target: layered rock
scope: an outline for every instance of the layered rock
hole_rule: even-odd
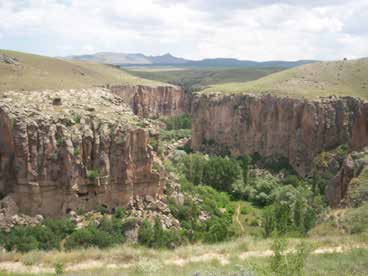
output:
[[[272,156],[288,158],[290,165],[303,177],[307,176],[311,168],[313,158],[322,150],[334,148],[341,144],[348,144],[351,149],[359,149],[368,144],[368,103],[356,98],[348,97],[339,97],[321,98],[317,100],[298,99],[285,97],[281,98],[270,95],[257,96],[249,94],[213,94],[196,94],[192,102],[192,149],[197,150],[216,150],[236,155],[251,154],[258,153],[263,156]]]
[[[170,116],[168,115],[177,115],[187,111],[188,100],[186,97],[185,91],[181,88],[176,86],[160,86],[154,87],[141,85],[131,86],[128,85],[124,86],[112,86],[111,91],[125,100],[132,107],[134,114],[144,117],[157,117],[160,115]]]
[[[152,170],[153,156],[149,143],[149,132],[146,127],[147,123],[133,114],[120,98],[103,89],[74,91],[11,92],[0,95],[0,194],[13,197],[21,211],[31,215],[38,214],[56,216],[64,214],[70,210],[79,208],[88,210],[104,204],[109,208],[128,205],[134,197],[150,195],[156,198],[161,192],[160,175]]]

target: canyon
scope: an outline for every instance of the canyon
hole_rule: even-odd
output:
[[[312,166],[312,162],[316,155],[322,151],[332,149],[342,144],[347,144],[351,150],[359,150],[368,145],[368,103],[360,99],[351,97],[330,97],[311,100],[283,97],[272,95],[232,94],[229,95],[216,93],[199,93],[193,97],[192,108],[192,148],[196,151],[209,151],[236,156],[257,153],[265,157],[283,157],[288,159],[289,163],[300,176],[308,177]]]
[[[162,192],[160,173],[153,169],[154,157],[152,149],[149,145],[150,133],[149,123],[134,115],[129,107],[118,97],[103,89],[81,89],[75,90],[16,92],[1,93],[0,101],[0,194],[11,196],[21,212],[32,215],[60,216],[72,210],[82,209],[89,210],[101,205],[111,209],[120,206],[127,206],[135,197],[150,195],[156,199]]]
[[[148,118],[157,118],[160,116],[169,116],[181,114],[189,111],[190,99],[187,93],[181,87],[168,85],[164,86],[129,85],[115,85],[110,87],[112,93],[121,97],[124,101],[130,105],[134,113],[139,116]]]

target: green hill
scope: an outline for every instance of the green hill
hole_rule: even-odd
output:
[[[142,67],[130,68],[125,68],[127,72],[133,75],[147,79],[165,82],[194,89],[206,87],[212,85],[223,83],[255,80],[275,72],[282,70],[282,68],[205,68],[183,67]]]
[[[283,96],[311,98],[315,98],[334,95],[339,96],[350,96],[359,97],[364,99],[368,99],[368,57],[363,59],[328,62],[318,62],[302,66],[275,73],[251,82],[234,83],[230,83],[218,85],[214,85],[202,91],[203,92],[243,93],[265,94],[268,93]]]
[[[63,89],[80,88],[86,88],[96,86],[102,86],[108,84],[128,84],[132,85],[137,84],[156,86],[163,83],[143,79],[132,75],[124,71],[114,67],[106,65],[89,62],[73,61],[67,61],[59,59],[19,52],[4,50],[0,50],[0,91],[15,90]]]

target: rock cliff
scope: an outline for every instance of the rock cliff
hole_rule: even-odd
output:
[[[272,156],[288,158],[290,165],[303,177],[307,176],[311,168],[313,158],[322,150],[334,148],[341,144],[348,144],[350,148],[356,150],[368,145],[368,103],[356,98],[348,97],[336,97],[322,98],[315,100],[309,100],[268,95],[257,96],[250,94],[235,94],[201,93],[195,95],[192,102],[192,149],[197,150],[205,150],[226,152],[236,156],[248,153],[249,154],[258,153],[263,156]]]
[[[188,102],[185,92],[182,88],[175,86],[159,86],[155,87],[140,85],[134,86],[112,86],[111,91],[125,100],[132,107],[134,114],[144,117],[157,117],[160,115],[175,115],[183,113],[187,111]]]
[[[128,205],[137,196],[158,196],[162,190],[159,173],[152,170],[153,156],[149,143],[148,123],[134,115],[120,98],[103,89],[84,90],[27,92],[10,92],[0,94],[0,195],[9,195],[15,200],[21,212],[33,215],[38,214],[57,216],[78,208],[88,210],[104,204],[109,208]]]

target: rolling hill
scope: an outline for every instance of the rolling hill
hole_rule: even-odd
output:
[[[270,61],[260,62],[248,60],[241,60],[230,58],[213,58],[198,60],[192,60],[176,57],[168,53],[160,56],[148,56],[139,53],[135,54],[118,53],[110,52],[103,52],[90,55],[80,55],[68,56],[63,59],[72,60],[93,61],[93,62],[109,64],[125,66],[144,65],[150,66],[175,65],[190,67],[198,67],[202,68],[209,67],[257,68],[289,68],[314,62],[316,61],[311,60],[287,61]]]
[[[243,93],[247,93],[262,94],[269,93],[282,96],[314,98],[333,95],[340,96],[350,96],[359,97],[364,99],[368,99],[368,58],[364,58],[353,60],[345,60],[329,62],[319,62],[305,65],[275,73],[251,82],[238,82],[214,85],[202,91],[203,92]]]
[[[131,74],[142,78],[169,83],[182,86],[194,90],[202,89],[210,85],[230,82],[249,81],[255,80],[275,72],[282,70],[282,68],[221,68],[217,67],[209,68],[174,67],[173,67],[141,67],[134,68],[128,67],[124,69]]]
[[[0,50],[0,91],[13,90],[25,90],[56,89],[85,88],[96,86],[102,86],[108,84],[132,84],[141,84],[153,86],[161,85],[161,82],[146,80],[132,75],[118,68],[111,66],[89,62],[75,61],[68,61],[59,59],[19,52],[4,50]]]

